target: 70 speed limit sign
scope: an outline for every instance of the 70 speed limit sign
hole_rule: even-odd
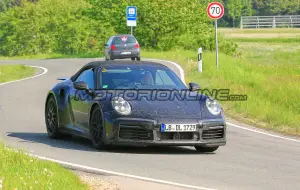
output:
[[[218,54],[218,26],[217,22],[224,14],[224,7],[221,3],[217,2],[211,2],[213,3],[209,3],[207,7],[207,13],[210,18],[215,20],[215,33],[216,51],[216,65],[217,69],[219,67]]]
[[[207,12],[208,16],[212,19],[220,19],[224,14],[224,8],[222,4],[218,2],[213,2],[209,4],[207,8]]]

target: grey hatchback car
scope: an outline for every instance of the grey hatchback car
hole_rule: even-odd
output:
[[[121,35],[111,36],[108,41],[105,45],[105,58],[106,60],[123,59],[130,58],[134,61],[135,59],[140,62],[140,46],[137,40],[134,36],[125,34]]]

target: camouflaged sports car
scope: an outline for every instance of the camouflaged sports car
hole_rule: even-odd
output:
[[[75,135],[90,139],[96,149],[103,149],[113,145],[156,146],[194,146],[197,151],[204,152],[212,152],[226,144],[226,125],[222,108],[217,102],[209,97],[197,92],[200,88],[196,83],[190,83],[188,88],[173,71],[164,65],[152,62],[112,61],[95,61],[87,64],[71,77],[63,80],[52,88],[47,95],[45,105],[45,121],[49,138],[59,138],[67,134]]]

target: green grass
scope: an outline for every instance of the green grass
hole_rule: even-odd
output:
[[[300,56],[296,53],[286,53],[276,52],[266,56],[262,54],[256,57],[247,55],[237,58],[228,55],[220,54],[219,61],[219,70],[215,66],[215,53],[206,51],[203,55],[203,73],[197,72],[197,56],[196,52],[177,50],[167,52],[142,52],[143,57],[157,58],[174,61],[180,64],[184,69],[187,83],[192,81],[199,83],[202,88],[214,89],[213,88],[222,89],[226,88],[230,89],[230,94],[245,94],[249,97],[247,101],[222,101],[221,103],[229,116],[248,122],[257,124],[257,126],[271,129],[285,133],[300,135],[300,128],[299,124],[300,118],[300,102],[298,101],[300,92],[300,66],[298,57]]]
[[[242,29],[238,28],[221,28],[218,30],[225,34],[228,33],[234,33],[251,34],[256,34],[273,33],[284,34],[288,33],[293,34],[300,34],[300,28],[274,28],[276,29],[270,28],[262,28],[256,29],[246,28]]]
[[[10,81],[19,79],[24,78],[31,76],[35,73],[35,69],[34,68],[22,65],[0,65],[0,83],[2,83]]]
[[[251,42],[268,43],[274,44],[275,43],[292,43],[299,44],[300,42],[300,37],[288,38],[283,38],[285,37],[279,38],[248,38],[244,37],[246,38],[242,38],[241,38],[232,37],[227,39],[231,39],[234,42],[240,43]]]
[[[220,28],[219,32],[226,38],[230,39],[238,43],[252,42],[267,43],[296,43],[300,44],[300,29],[298,28],[278,28],[274,29],[270,28],[266,29],[243,29],[243,30],[235,28],[236,29],[224,28]]]
[[[3,189],[16,189],[20,190],[25,189],[31,189],[35,190],[48,189],[58,190],[63,189],[68,189],[73,190],[88,189],[87,185],[81,183],[79,178],[70,171],[61,167],[61,166],[55,163],[40,160],[27,155],[21,151],[19,151],[5,147],[3,144],[0,144],[0,179],[2,182]]]

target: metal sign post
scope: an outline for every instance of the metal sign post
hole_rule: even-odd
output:
[[[131,35],[133,35],[133,26],[136,26],[137,24],[137,10],[136,6],[128,6],[126,10],[127,10],[126,13],[127,22],[127,26],[130,26],[131,28]]]
[[[215,19],[215,33],[216,49],[216,66],[217,68],[219,67],[218,56],[219,58],[218,51],[218,33],[217,20],[221,18],[224,14],[224,7],[221,3],[217,2],[213,2],[209,4],[207,8],[207,12],[208,16],[212,19]]]
[[[216,67],[218,68],[219,67],[218,58],[218,31],[217,22],[217,18],[215,21],[215,34],[216,48]]]

